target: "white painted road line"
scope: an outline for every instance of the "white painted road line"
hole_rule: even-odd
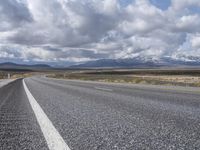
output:
[[[23,81],[23,85],[28,98],[34,112],[41,129],[46,140],[48,146],[50,150],[70,150],[70,149],[61,136],[47,116],[42,109],[33,96],[26,85],[24,79]]]
[[[114,90],[111,89],[98,87],[94,87],[95,89],[100,90],[112,92]]]

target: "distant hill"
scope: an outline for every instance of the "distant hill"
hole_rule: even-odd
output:
[[[41,70],[46,69],[44,70],[51,69],[52,69],[52,67],[48,65],[44,64],[35,64],[33,65],[19,64],[8,62],[4,62],[6,63],[0,63],[0,69],[3,70]]]
[[[23,64],[19,64],[8,62],[0,63],[0,70],[17,70],[26,71],[33,70],[31,71],[38,70],[49,70],[78,69],[101,68],[150,68],[169,67],[185,67],[196,68],[200,68],[200,58],[198,57],[187,57],[183,55],[181,55],[177,58],[165,57],[157,59],[139,57],[123,59],[101,59],[93,61],[89,61],[81,64],[73,65],[69,67],[51,67],[50,65],[44,64],[35,64],[31,65]]]
[[[86,62],[86,63],[70,66],[73,68],[86,68],[95,67],[93,68],[97,67],[98,69],[98,67],[107,68],[105,67],[112,68],[121,68],[119,67],[126,68],[134,68],[132,67],[138,68],[153,67],[157,67],[161,66],[161,64],[157,64],[156,61],[149,60],[145,61],[144,61],[137,59],[101,59],[99,60]]]
[[[94,61],[91,61],[81,64],[70,66],[72,68],[147,68],[166,67],[200,67],[200,61],[195,59],[193,59],[193,61],[178,60],[169,58],[164,58],[157,60],[147,59],[143,59],[139,57],[135,58],[119,59],[102,59]]]

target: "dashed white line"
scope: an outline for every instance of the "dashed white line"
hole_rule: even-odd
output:
[[[95,89],[100,90],[112,92],[114,90],[111,89],[99,87],[94,87]]]
[[[41,129],[46,140],[48,146],[50,150],[70,150],[70,149],[54,126],[42,109],[33,96],[26,85],[24,79],[23,81],[23,85],[28,98],[33,110]]]

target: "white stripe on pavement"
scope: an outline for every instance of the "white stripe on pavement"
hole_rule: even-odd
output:
[[[70,150],[70,149],[61,136],[47,116],[42,109],[33,96],[26,85],[24,79],[23,81],[23,85],[28,98],[34,112],[41,129],[46,140],[48,146],[50,150]]]

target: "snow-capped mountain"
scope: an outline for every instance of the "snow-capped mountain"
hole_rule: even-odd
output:
[[[164,57],[156,59],[148,58],[137,57],[133,58],[119,59],[102,59],[94,61],[90,61],[85,63],[71,66],[71,67],[80,68],[101,67],[113,67],[132,68],[142,68],[155,67],[159,67],[182,66],[186,66],[190,67],[192,66],[196,67],[200,67],[200,57],[188,56],[190,57],[184,56],[177,56],[176,58],[170,57]]]

